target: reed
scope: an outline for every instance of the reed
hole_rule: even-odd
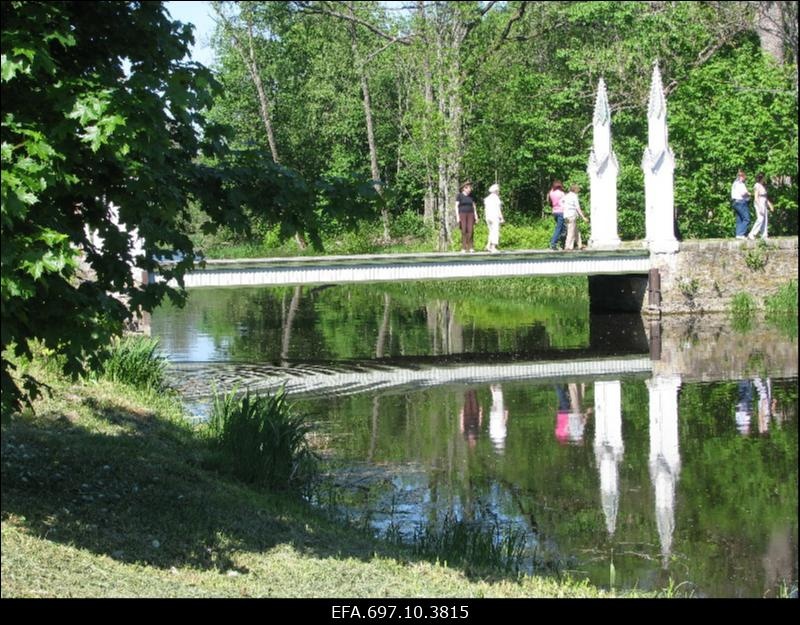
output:
[[[126,384],[143,390],[162,390],[165,386],[165,375],[168,361],[163,357],[157,354],[158,340],[141,336],[129,336],[122,338],[115,338],[103,356],[99,372],[102,376],[111,381]]]
[[[215,394],[208,429],[212,448],[221,453],[225,465],[240,481],[271,490],[285,490],[291,487],[306,488],[318,473],[318,458],[309,445],[307,436],[312,429],[301,417],[293,414],[283,389],[273,395],[251,394],[249,390],[241,396],[235,390],[225,394]]]
[[[496,522],[488,526],[480,522],[469,522],[448,514],[441,524],[426,524],[417,526],[412,539],[412,549],[416,554],[446,562],[451,565],[465,565],[471,568],[498,570],[505,573],[516,573],[520,571],[524,555],[526,540],[525,531],[509,526],[502,526]]]

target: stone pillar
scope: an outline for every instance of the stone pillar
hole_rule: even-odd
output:
[[[619,246],[620,240],[617,231],[617,186],[618,163],[611,146],[611,118],[604,80],[600,78],[593,119],[593,145],[589,158],[587,170],[590,182],[590,216],[591,230],[589,248],[614,248]]]
[[[611,538],[615,532],[619,498],[619,489],[618,466],[622,459],[624,449],[622,436],[621,403],[621,385],[619,381],[599,381],[594,383],[595,419],[595,432],[594,449],[600,480],[601,501],[606,521],[607,532]]]
[[[674,156],[668,144],[668,133],[666,121],[666,103],[660,74],[657,64],[654,64],[648,109],[648,146],[644,152],[642,163],[645,184],[646,224],[646,244],[652,253],[671,253],[679,250],[679,244],[675,236],[674,185],[673,177],[675,165]]]
[[[647,382],[649,393],[649,427],[650,443],[649,466],[651,480],[655,491],[655,512],[662,553],[662,568],[668,568],[674,530],[675,490],[680,470],[680,462],[678,432],[678,393],[681,383],[680,375],[656,376]]]

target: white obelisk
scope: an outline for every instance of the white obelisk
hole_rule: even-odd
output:
[[[646,236],[646,243],[651,252],[662,253],[676,252],[680,247],[675,235],[674,216],[674,184],[673,177],[675,165],[674,156],[668,144],[668,133],[666,121],[666,105],[661,76],[656,62],[653,69],[648,109],[648,146],[644,152],[642,163],[645,184]]]
[[[617,231],[617,177],[619,169],[617,160],[611,146],[611,115],[604,81],[601,77],[599,82],[593,120],[593,145],[589,158],[587,170],[590,181],[590,218],[591,230],[589,248],[613,248],[619,246],[620,240]]]

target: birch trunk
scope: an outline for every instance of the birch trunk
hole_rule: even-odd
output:
[[[783,16],[780,2],[770,1],[757,2],[755,22],[755,28],[759,38],[762,51],[770,55],[782,66],[785,60],[784,51],[784,44],[782,35],[783,27]]]
[[[357,44],[355,24],[350,21],[349,26],[351,38],[351,44],[354,62],[358,70],[363,100],[363,106],[365,114],[368,144],[370,156],[371,175],[376,192],[382,197],[383,193],[380,178],[377,149],[374,133],[373,118],[369,86],[364,63],[359,53]],[[381,216],[383,228],[382,243],[389,243],[389,221],[387,208],[384,204],[381,209]],[[354,17],[354,11],[352,1],[349,6],[350,14]]]

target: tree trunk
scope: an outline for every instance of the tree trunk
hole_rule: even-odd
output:
[[[437,161],[438,184],[437,203],[438,212],[437,219],[439,225],[438,240],[438,251],[444,251],[449,248],[450,236],[450,225],[454,208],[449,201],[450,196],[449,189],[450,182],[448,172],[449,151],[450,147],[448,140],[450,136],[447,112],[447,100],[444,88],[444,81],[440,81],[438,92],[438,108],[441,119],[445,121],[445,137],[440,137],[438,148]],[[442,32],[437,30],[437,56],[439,71],[446,63],[443,36]]]
[[[430,124],[430,113],[434,107],[432,75],[429,53],[430,48],[427,33],[427,27],[424,27],[422,32],[423,50],[423,92],[425,107],[425,114],[423,122],[423,143],[426,149],[425,156],[425,188],[423,212],[423,219],[426,224],[434,225],[436,206],[436,196],[432,171],[428,151],[431,139]],[[423,0],[417,0],[417,9],[425,25],[425,6]]]
[[[267,97],[261,78],[260,71],[255,55],[253,39],[253,24],[249,20],[247,24],[248,34],[248,49],[246,52],[243,45],[235,34],[233,37],[235,46],[239,52],[246,66],[256,88],[259,104],[260,114],[266,130],[268,142],[273,160],[276,164],[280,162],[271,120],[269,103]]]
[[[259,104],[260,116],[265,127],[270,152],[274,163],[280,163],[275,136],[271,119],[270,106],[262,80],[259,66],[256,58],[253,35],[253,23],[249,18],[245,18],[247,26],[248,44],[247,48],[237,35],[234,27],[228,18],[223,14],[221,9],[215,6],[215,10],[225,24],[231,36],[235,48],[241,57],[255,87]],[[300,249],[305,249],[307,244],[302,234],[298,230],[295,234],[295,239]]]
[[[374,135],[373,118],[369,87],[364,63],[358,51],[355,24],[350,21],[349,26],[351,38],[351,44],[354,62],[358,70],[363,100],[363,106],[365,114],[368,145],[369,149],[371,176],[375,190],[382,198],[383,192],[380,180],[380,174],[378,162],[377,148]],[[381,216],[383,228],[382,243],[389,243],[389,220],[386,205],[381,206]],[[352,1],[349,6],[350,14],[354,16]]]
[[[784,53],[783,20],[782,3],[774,1],[761,1],[756,3],[755,28],[760,40],[762,51],[773,57],[780,65],[784,65],[785,57]]]

